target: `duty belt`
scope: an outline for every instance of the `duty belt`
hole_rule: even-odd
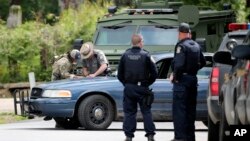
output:
[[[144,87],[146,87],[148,86],[144,84],[146,83],[140,82],[127,82],[127,84],[131,84]]]
[[[182,75],[186,75],[197,76],[194,74],[186,73],[182,73]]]

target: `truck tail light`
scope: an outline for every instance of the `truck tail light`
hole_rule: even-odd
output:
[[[214,67],[212,70],[210,82],[210,91],[212,96],[218,96],[219,94],[219,68],[218,67]]]

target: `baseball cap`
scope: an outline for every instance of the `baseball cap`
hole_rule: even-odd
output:
[[[70,53],[70,55],[73,59],[78,60],[82,59],[81,58],[81,55],[79,51],[77,49],[73,49]]]
[[[90,57],[94,52],[93,53],[94,49],[93,50],[94,46],[93,43],[89,42],[87,42],[83,44],[80,50],[80,52],[82,56],[83,59],[86,59]]]
[[[186,33],[190,33],[191,32],[190,27],[188,23],[181,23],[179,26],[179,32]]]

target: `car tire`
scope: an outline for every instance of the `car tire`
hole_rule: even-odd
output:
[[[70,118],[59,118],[58,117],[54,118],[54,119],[56,123],[55,129],[56,128],[71,129],[77,129],[79,126],[80,125],[78,121],[76,120],[78,119]]]
[[[208,114],[208,141],[219,141],[219,123],[218,121],[215,125]]]
[[[85,129],[94,130],[103,130],[108,128],[112,122],[114,118],[114,111],[115,111],[114,107],[109,99],[104,96],[100,95],[94,95],[88,97],[81,102],[78,111],[78,118],[80,123]]]
[[[229,126],[226,119],[225,112],[225,107],[224,102],[222,102],[221,109],[221,116],[220,120],[221,119],[219,131],[219,139],[220,137],[219,141],[230,141],[230,137],[229,139],[230,135]]]

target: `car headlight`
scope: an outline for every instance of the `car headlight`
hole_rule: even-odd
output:
[[[66,90],[45,90],[42,95],[42,97],[46,97],[57,98],[71,98],[72,95],[70,91]]]

